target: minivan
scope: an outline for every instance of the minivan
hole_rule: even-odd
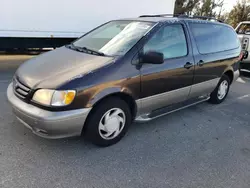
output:
[[[22,64],[16,72],[7,90],[8,99],[18,120],[31,130],[34,134],[46,138],[62,138],[83,135],[93,143],[100,146],[107,146],[117,143],[125,134],[133,121],[145,122],[204,101],[208,101],[215,104],[221,103],[227,96],[230,86],[239,76],[239,63],[241,51],[241,47],[236,33],[232,27],[219,21],[186,16],[146,15],[138,18],[114,20],[97,27],[70,44],[40,55]]]

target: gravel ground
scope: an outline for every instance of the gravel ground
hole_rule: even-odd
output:
[[[77,138],[54,140],[47,140],[36,136],[16,120],[7,101],[6,94],[7,86],[18,64],[28,58],[21,57],[12,59],[11,64],[7,63],[8,59],[1,55],[0,60],[1,66],[0,74],[0,188],[28,188],[45,187],[52,188],[56,187],[75,188],[129,188],[133,187],[140,188],[239,188],[250,188],[250,78],[241,77],[232,85],[230,93],[226,101],[219,105],[211,105],[206,102],[143,124],[133,124],[128,133],[118,144],[107,148],[98,148]]]

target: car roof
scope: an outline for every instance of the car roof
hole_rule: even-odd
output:
[[[148,16],[150,17],[141,17],[133,18],[123,19],[126,20],[130,20],[141,21],[156,22],[165,22],[171,20],[177,20],[177,18],[175,17],[152,17]]]
[[[121,20],[125,20],[138,21],[153,22],[158,23],[156,22],[161,22],[174,21],[178,21],[178,18],[174,17],[156,17],[151,16],[147,17],[144,17],[130,18],[118,19]]]
[[[159,23],[160,22],[172,23],[184,21],[186,22],[201,23],[212,23],[217,24],[228,25],[221,22],[215,20],[211,21],[212,20],[206,20],[197,18],[185,17],[170,17],[158,16],[154,16],[148,15],[150,16],[144,16],[135,18],[119,19],[120,20],[142,21],[151,22]]]

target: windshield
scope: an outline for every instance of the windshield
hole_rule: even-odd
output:
[[[250,34],[250,24],[242,24],[237,28],[236,32],[239,34]]]
[[[80,38],[72,44],[76,47],[82,48],[86,48],[92,50],[111,56],[119,56],[123,55],[131,49],[142,37],[145,33],[151,29],[154,23],[150,22],[128,21],[112,21],[96,29]]]

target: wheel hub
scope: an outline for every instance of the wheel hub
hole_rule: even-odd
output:
[[[120,123],[117,117],[113,117],[109,119],[108,119],[105,125],[106,128],[108,132],[112,132],[116,131],[119,127]]]
[[[102,117],[99,123],[99,133],[101,137],[107,140],[113,139],[114,138],[118,136],[122,131],[124,127],[126,118],[125,119],[125,114],[122,109],[117,108],[113,108],[113,109],[108,110]]]
[[[222,82],[221,83],[218,90],[218,97],[221,101],[226,95],[228,90],[228,82],[225,80]]]

